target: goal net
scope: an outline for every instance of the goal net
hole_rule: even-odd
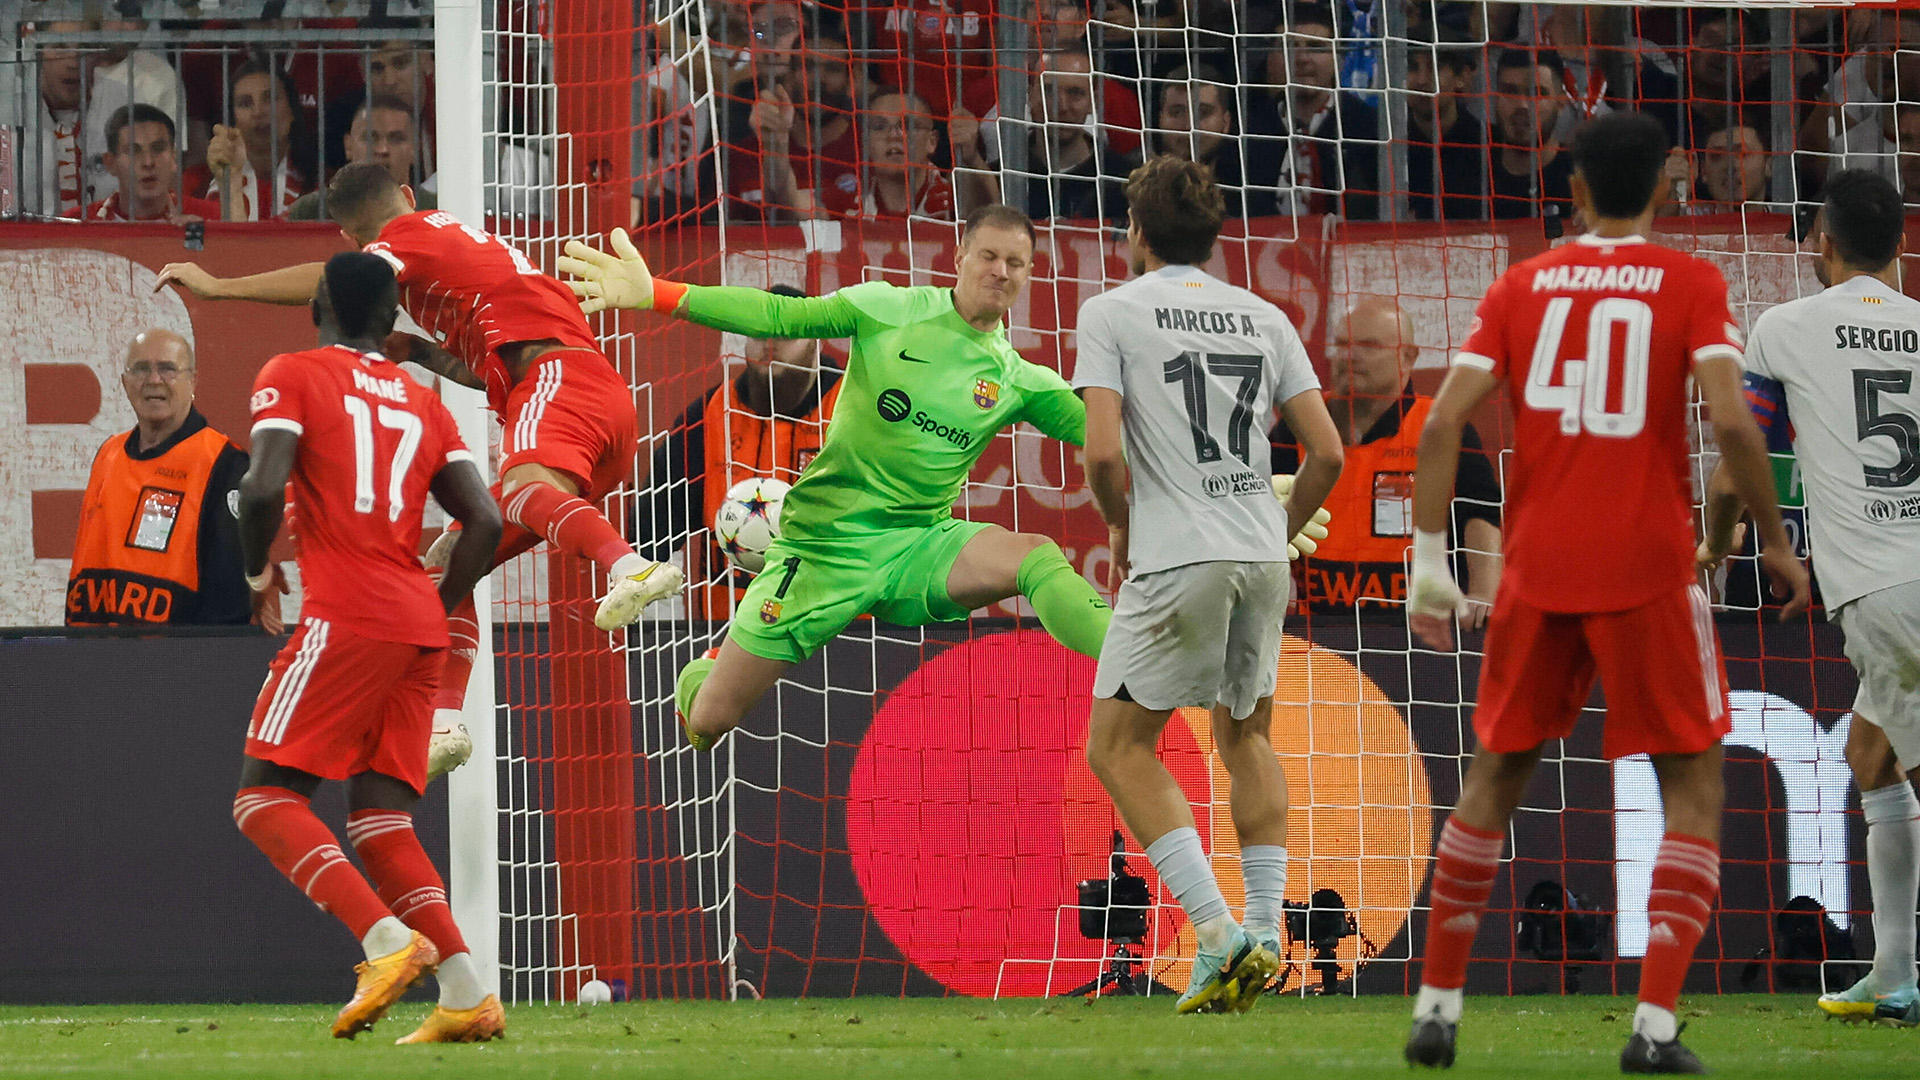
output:
[[[1415,983],[1433,836],[1461,790],[1483,634],[1444,654],[1409,641],[1404,616],[1412,441],[1395,434],[1415,394],[1431,394],[1496,275],[1574,232],[1565,141],[1584,116],[1637,106],[1674,135],[1675,201],[1657,223],[1658,241],[1707,257],[1725,274],[1739,319],[1814,290],[1802,220],[1829,170],[1860,166],[1920,182],[1920,17],[1882,5],[1679,6],[1476,3],[992,0],[743,0],[503,0],[485,25],[486,193],[494,228],[548,266],[562,243],[629,226],[658,273],[676,280],[827,291],[866,280],[950,284],[959,216],[993,198],[1030,210],[1040,226],[1034,276],[1009,333],[1026,358],[1071,373],[1074,314],[1085,299],[1128,278],[1123,179],[1144,152],[1206,160],[1227,188],[1229,219],[1209,270],[1269,298],[1294,318],[1340,415],[1358,423],[1331,549],[1296,566],[1272,731],[1291,794],[1287,989],[1401,992]],[[710,533],[718,492],[752,474],[792,479],[818,444],[845,343],[823,343],[817,385],[742,339],[648,316],[601,320],[607,352],[631,379],[645,440],[630,489],[608,503],[645,549],[683,562],[690,588],[622,638],[593,632],[588,569],[541,548],[495,579],[502,971],[516,1000],[568,998],[590,977],[637,997],[827,994],[1059,995],[1099,977],[1118,948],[1156,985],[1183,986],[1193,936],[1120,821],[1083,760],[1093,664],[1051,642],[1018,599],[926,629],[862,620],[785,680],[711,756],[689,750],[673,716],[674,673],[720,639],[740,592]],[[1850,947],[1867,956],[1862,830],[1841,751],[1855,685],[1825,614],[1778,623],[1747,553],[1711,582],[1733,692],[1722,900],[1689,985],[1699,990],[1817,986]],[[1598,693],[1574,737],[1551,745],[1515,824],[1469,978],[1473,990],[1631,989],[1647,939],[1646,901],[1662,815],[1650,763],[1601,756]],[[1053,537],[1087,578],[1104,588],[1111,553],[1073,450],[1022,427],[993,440],[954,514]],[[1198,710],[1178,713],[1162,743],[1234,907],[1242,902],[1225,775]],[[1475,418],[1479,480],[1455,501],[1459,572],[1475,595],[1491,596],[1509,421],[1496,404]],[[1148,883],[1146,910],[1086,906],[1121,864]],[[1696,480],[1714,460],[1710,428],[1700,419]],[[1798,498],[1790,455],[1779,455],[1782,493]]]

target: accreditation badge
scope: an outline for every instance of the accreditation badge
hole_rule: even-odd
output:
[[[1412,515],[1413,475],[1405,472],[1379,472],[1374,474],[1373,483],[1372,515],[1373,519],[1372,534],[1377,537],[1408,537],[1412,535]]]
[[[136,512],[126,542],[128,546],[156,552],[164,552],[168,549],[184,500],[184,492],[149,486],[141,489]]]

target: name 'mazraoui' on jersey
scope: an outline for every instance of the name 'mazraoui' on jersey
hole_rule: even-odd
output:
[[[1791,425],[1796,461],[1806,490],[1812,557],[1826,603],[1835,610],[1864,594],[1920,579],[1920,384],[1920,303],[1864,274],[1816,294],[1772,307],[1756,320],[1747,351],[1749,399],[1764,428]]]
[[[1207,561],[1285,561],[1288,524],[1269,481],[1270,452],[1265,436],[1277,404],[1320,386],[1296,331],[1280,310],[1246,290],[1221,281],[1190,265],[1169,265],[1088,300],[1079,311],[1074,388],[1103,387],[1123,395],[1123,441],[1131,476],[1130,562],[1142,574]]]

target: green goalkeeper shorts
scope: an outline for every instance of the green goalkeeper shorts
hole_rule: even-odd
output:
[[[746,590],[729,631],[729,639],[748,652],[764,658],[797,663],[812,655],[864,613],[901,626],[964,620],[971,613],[948,597],[946,582],[964,545],[990,524],[950,519],[925,528],[894,530],[861,538],[824,540],[782,535],[767,550],[765,567]]]

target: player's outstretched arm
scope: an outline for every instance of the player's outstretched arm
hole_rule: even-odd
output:
[[[656,278],[622,228],[609,233],[610,254],[570,240],[555,269],[575,279],[568,282],[586,315],[612,309],[650,310],[674,315],[710,328],[761,338],[845,338],[856,332],[860,316],[853,303],[838,293],[823,297],[784,297],[758,289],[723,286],[696,286]]]
[[[436,474],[430,486],[431,494],[461,526],[439,585],[439,591],[445,610],[450,613],[470,595],[476,583],[488,572],[503,529],[499,510],[474,464],[468,460],[448,463]]]
[[[396,363],[413,363],[447,380],[472,389],[486,391],[486,382],[473,372],[468,365],[435,343],[413,334],[396,331],[389,335],[383,345],[383,354]]]
[[[1738,503],[1748,507],[1760,537],[1760,563],[1771,584],[1773,595],[1783,603],[1779,618],[1784,621],[1803,612],[1810,603],[1810,580],[1807,570],[1796,555],[1777,502],[1765,438],[1746,406],[1739,361],[1728,357],[1713,357],[1694,364],[1694,379],[1711,413],[1725,478],[1718,494],[1709,489],[1707,543],[1731,546],[1732,522],[1738,518]]]
[[[1415,481],[1413,554],[1408,602],[1409,622],[1414,633],[1434,649],[1450,649],[1453,645],[1453,618],[1466,615],[1464,595],[1454,579],[1448,560],[1447,533],[1463,435],[1470,414],[1499,384],[1493,373],[1477,367],[1454,365],[1436,395],[1419,442]]]
[[[305,304],[311,302],[324,271],[324,262],[312,262],[236,278],[216,278],[195,263],[172,263],[164,265],[156,279],[155,292],[170,284],[183,289],[202,299],[221,300],[246,300],[287,305]]]

